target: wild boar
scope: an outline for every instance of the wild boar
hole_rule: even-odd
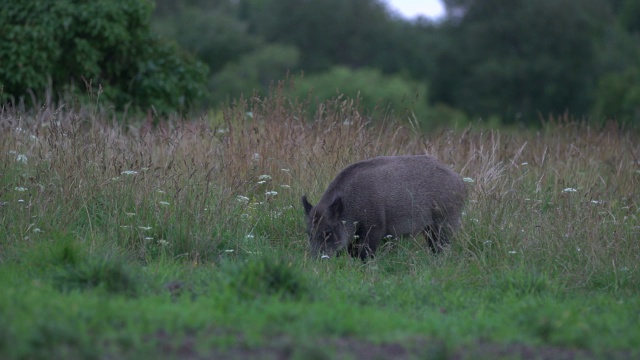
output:
[[[383,238],[424,234],[431,251],[436,253],[449,243],[451,234],[460,227],[461,215],[466,196],[466,189],[462,177],[434,158],[426,155],[416,156],[383,156],[355,163],[342,170],[330,184],[318,203],[314,206],[308,202],[306,195],[302,197],[311,254],[314,256],[329,257],[346,248],[350,255],[364,260],[374,255]]]

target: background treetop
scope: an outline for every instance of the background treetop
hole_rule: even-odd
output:
[[[309,91],[318,102],[342,89],[361,96],[363,110],[391,106],[395,112],[410,111],[426,126],[490,118],[502,124],[519,123],[531,124],[558,112],[599,121],[611,118],[640,124],[640,82],[636,81],[640,68],[640,6],[636,0],[443,0],[447,16],[436,22],[426,19],[407,20],[393,14],[382,0],[215,0],[157,0],[154,4],[145,0],[87,2],[79,1],[10,0],[0,11],[0,19],[7,29],[0,34],[2,99],[21,98],[30,89],[38,95],[48,88],[59,94],[87,79],[103,87],[104,97],[121,108],[130,105],[140,108],[185,109],[194,104],[212,109],[229,103],[242,95],[265,94],[272,83],[291,74],[301,86],[294,95],[307,97]],[[397,105],[393,92],[412,101]],[[361,81],[362,74],[369,74],[368,81]],[[362,88],[341,85],[348,83]]]

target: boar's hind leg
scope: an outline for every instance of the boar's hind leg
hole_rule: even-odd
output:
[[[428,226],[425,230],[425,237],[428,245],[431,250],[434,254],[440,253],[444,247],[449,244],[449,240],[450,232],[448,226],[443,224],[435,224]]]

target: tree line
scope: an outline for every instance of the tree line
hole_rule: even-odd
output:
[[[598,122],[611,119],[638,124],[640,120],[640,2],[633,0],[443,0],[447,14],[437,22],[423,18],[407,20],[394,13],[380,0],[156,0],[104,0],[96,3],[74,0],[10,0],[0,11],[0,22],[7,25],[0,35],[0,77],[2,102],[16,101],[30,90],[37,94],[49,88],[54,95],[67,93],[70,88],[100,87],[103,97],[117,107],[153,108],[168,111],[198,107],[215,108],[257,91],[265,94],[272,83],[289,75],[295,78],[292,96],[312,97],[312,103],[342,94],[359,98],[364,110],[383,109],[403,115],[412,114],[426,126],[480,119],[501,124],[534,123],[550,115],[565,114]]]

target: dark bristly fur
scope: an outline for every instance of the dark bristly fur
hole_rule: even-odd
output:
[[[465,184],[460,176],[433,157],[422,155],[418,156],[383,156],[355,163],[343,169],[331,183],[316,206],[309,204],[306,195],[302,197],[311,251],[314,256],[333,255],[338,251],[346,248],[351,256],[365,259],[374,254],[384,236],[402,237],[400,236],[424,234],[431,249],[435,254],[448,244],[450,235],[460,226],[460,218],[466,195]]]

